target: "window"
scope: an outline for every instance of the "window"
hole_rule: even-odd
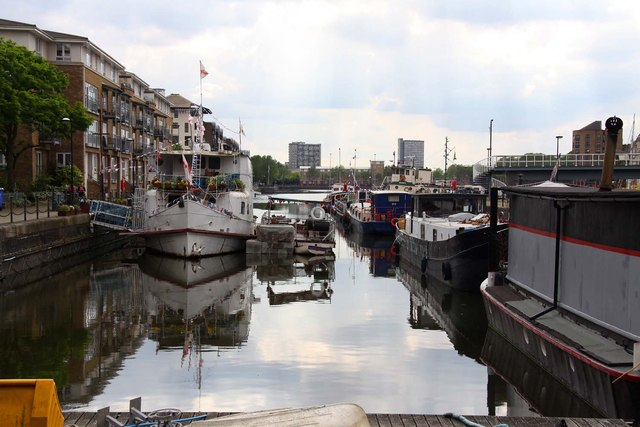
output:
[[[71,61],[71,52],[70,45],[66,43],[57,43],[56,58],[56,60],[67,61]]]
[[[90,84],[85,83],[85,106],[87,109],[89,111],[97,114],[99,109],[98,96],[98,88]]]
[[[189,123],[187,122],[185,123],[184,124],[184,131],[185,133],[189,133]]]
[[[87,156],[87,164],[89,176],[90,179],[98,181],[98,154],[94,153],[88,153]]]
[[[85,57],[85,65],[90,68],[93,68],[92,56],[91,51],[87,51]]]
[[[111,182],[113,183],[117,183],[118,173],[118,165],[117,160],[118,159],[114,158],[112,159],[111,160]]]
[[[39,151],[36,151],[36,159],[35,157],[36,165],[36,177],[40,178],[42,176],[45,174],[44,166],[43,161],[43,152]]]
[[[176,120],[177,119],[179,115],[177,110],[175,108],[173,112],[173,116]]]
[[[35,43],[35,51],[37,55],[42,56],[42,42],[40,38],[36,38]]]
[[[2,154],[0,154],[0,169],[6,169],[6,167],[7,165],[5,156]]]
[[[56,166],[57,168],[61,168],[66,166],[70,164],[71,156],[71,155],[72,154],[64,152],[66,153],[57,153],[56,158]]]
[[[241,212],[239,213],[244,214],[245,212],[245,202],[243,202],[245,201],[241,202]]]

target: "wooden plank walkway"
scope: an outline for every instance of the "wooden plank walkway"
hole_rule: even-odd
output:
[[[631,425],[623,420],[592,418],[565,418],[482,416],[463,416],[468,420],[487,427],[505,424],[510,427],[553,427],[562,426],[563,419],[567,427],[627,427]],[[372,427],[463,427],[464,425],[461,421],[449,418],[443,415],[393,414],[367,414],[369,422]],[[93,412],[64,412],[65,427],[97,427],[97,414]],[[207,419],[215,418],[232,414],[216,412],[204,413],[187,412],[182,414],[180,418],[188,418],[200,415],[207,414]],[[121,423],[126,424],[130,413],[112,413],[109,415]],[[182,422],[186,427],[190,422]]]

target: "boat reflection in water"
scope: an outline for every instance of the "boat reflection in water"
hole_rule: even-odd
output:
[[[297,254],[293,260],[284,260],[280,263],[274,262],[259,262],[256,268],[258,281],[267,284],[267,294],[270,305],[279,305],[293,302],[312,301],[330,303],[333,292],[331,284],[335,279],[335,255],[303,255]]]
[[[455,289],[427,275],[422,275],[420,271],[407,261],[401,260],[399,267],[396,271],[398,278],[410,292],[410,308],[409,321],[412,327],[418,329],[443,329],[458,353],[479,361],[483,344],[487,330],[487,323],[482,299],[479,295]]]
[[[183,358],[190,356],[204,344],[220,346],[238,346],[248,338],[251,313],[252,291],[252,267],[247,268],[243,254],[232,254],[201,258],[196,260],[169,257],[146,252],[138,262],[142,272],[142,284],[147,296],[152,300],[147,302],[152,330],[150,337],[158,342],[158,349],[170,349],[179,346],[183,346]]]
[[[354,255],[359,257],[361,261],[365,258],[369,258],[369,271],[372,276],[377,277],[394,277],[397,264],[395,255],[392,251],[392,246],[395,240],[395,236],[378,235],[374,235],[363,233],[353,232],[344,236],[349,247],[354,251]]]
[[[595,418],[603,417],[604,412],[603,408],[594,408],[529,358],[489,327],[482,350],[481,359],[490,369],[488,395],[488,399],[496,401],[505,400],[509,416],[531,416],[536,413],[548,417],[562,417]],[[516,391],[510,393],[508,388],[502,397],[493,396],[491,384],[495,384],[496,374]]]

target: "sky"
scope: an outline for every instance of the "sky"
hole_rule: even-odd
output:
[[[187,2],[166,1],[23,0],[4,3],[1,18],[34,24],[42,29],[84,36],[154,88],[164,88],[167,93],[178,93],[197,103],[201,102],[213,112],[204,119],[222,125],[226,136],[238,139],[239,120],[243,127],[242,147],[255,155],[269,155],[283,163],[288,160],[288,143],[296,141],[322,145],[322,166],[367,166],[370,160],[382,160],[391,166],[399,138],[425,141],[425,167],[444,168],[446,140],[448,164],[471,165],[487,158],[489,145],[494,156],[538,152],[550,154],[570,152],[572,131],[615,115],[624,120],[624,144],[637,134],[634,124],[640,98],[640,9],[634,0],[455,0],[267,0],[194,0]],[[200,60],[209,74],[200,80]]]

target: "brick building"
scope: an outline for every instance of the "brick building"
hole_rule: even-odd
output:
[[[64,95],[72,105],[80,100],[94,120],[86,132],[73,132],[71,140],[55,140],[39,134],[24,135],[32,141],[33,147],[19,157],[16,169],[16,180],[20,186],[26,186],[44,174],[52,174],[56,168],[72,163],[82,171],[88,198],[115,197],[132,191],[135,186],[145,185],[148,155],[158,149],[171,142],[172,117],[171,104],[164,95],[164,90],[153,88],[85,37],[39,29],[36,25],[0,19],[0,36],[26,47],[49,61],[69,76],[70,84]],[[0,167],[4,159],[0,155]]]

